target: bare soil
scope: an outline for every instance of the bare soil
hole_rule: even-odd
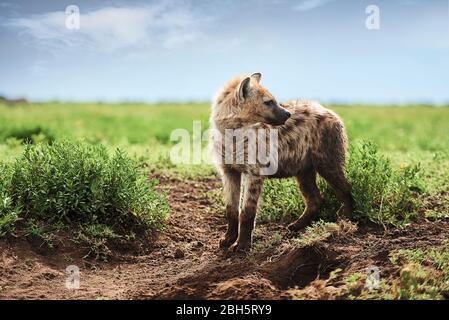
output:
[[[171,180],[165,177],[160,184],[168,191],[171,213],[165,230],[157,233],[152,241],[144,250],[122,250],[115,252],[108,262],[96,261],[83,258],[85,249],[70,245],[62,245],[52,249],[43,247],[41,243],[32,239],[5,239],[0,241],[0,299],[287,299],[291,298],[291,288],[295,287],[305,291],[308,297],[315,299],[331,299],[340,298],[337,282],[330,285],[325,282],[332,270],[342,268],[344,274],[359,272],[372,265],[380,267],[382,277],[394,277],[400,271],[389,262],[388,256],[394,250],[408,248],[425,248],[436,245],[449,238],[449,221],[430,222],[426,220],[418,221],[403,229],[386,230],[368,227],[360,228],[354,233],[338,235],[310,246],[299,247],[282,224],[264,224],[256,227],[255,248],[249,255],[228,255],[218,250],[218,242],[226,227],[224,215],[216,211],[206,192],[219,188],[220,182],[216,179],[193,181]],[[81,273],[81,287],[77,290],[68,290],[65,285],[67,275],[64,271],[69,264],[79,266]]]

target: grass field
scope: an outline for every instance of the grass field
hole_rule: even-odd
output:
[[[210,105],[206,104],[159,104],[155,105],[135,104],[86,104],[47,103],[41,104],[10,106],[0,105],[0,148],[3,159],[10,159],[20,154],[22,147],[15,139],[38,134],[36,139],[82,139],[90,143],[101,143],[113,149],[117,147],[123,147],[131,154],[153,163],[165,158],[174,142],[170,142],[170,134],[174,129],[181,128],[192,131],[192,121],[201,121],[202,130],[207,130]],[[429,190],[438,190],[448,178],[447,153],[449,149],[449,128],[447,124],[449,117],[449,108],[424,106],[362,106],[330,106],[344,119],[351,144],[356,144],[361,141],[369,141],[374,144],[397,165],[402,165],[421,162],[427,173]],[[199,171],[192,167],[190,171]]]
[[[213,168],[210,164],[177,166],[169,161],[168,154],[174,142],[170,141],[170,134],[174,129],[181,128],[191,131],[193,120],[200,120],[203,131],[208,128],[209,104],[103,104],[37,103],[28,105],[0,106],[0,161],[5,165],[15,163],[32,168],[18,176],[22,179],[32,179],[35,174],[45,181],[56,175],[53,170],[69,170],[50,159],[41,166],[48,166],[47,176],[32,166],[45,151],[26,151],[26,142],[36,145],[49,143],[75,163],[78,153],[92,158],[95,174],[102,177],[104,188],[113,185],[124,192],[123,199],[136,198],[133,202],[110,203],[114,200],[101,200],[109,205],[77,206],[89,214],[89,223],[81,227],[76,240],[88,244],[97,256],[110,249],[106,242],[117,237],[123,242],[136,237],[138,230],[118,231],[110,226],[109,211],[118,212],[129,224],[128,207],[149,208],[154,211],[153,198],[142,204],[137,198],[144,192],[152,193],[153,189],[142,189],[141,181],[146,175],[163,176],[157,189],[164,190],[168,195],[168,201],[175,212],[178,205],[176,197],[169,192],[176,192],[176,187],[167,182],[174,190],[165,190],[164,179],[175,179],[184,183],[217,179]],[[381,225],[381,230],[400,230],[420,221],[445,224],[449,216],[449,108],[425,106],[328,106],[344,119],[352,149],[350,164],[350,177],[360,200],[366,195],[370,202],[357,220],[362,228],[373,223]],[[310,282],[309,286],[289,291],[292,297],[307,298],[311,292],[304,289],[319,285],[339,287],[340,291],[331,294],[347,298],[447,298],[449,267],[447,244],[435,240],[431,249],[420,247],[393,248],[382,261],[392,270],[380,289],[373,293],[359,287],[364,275],[353,267],[344,266],[330,276],[326,273],[327,283]],[[275,231],[269,236],[264,232],[292,217],[287,217],[293,211],[298,214],[303,205],[292,185],[288,181],[266,185],[266,194],[259,221],[263,226],[256,232],[254,247],[257,261],[257,252],[274,250],[277,245],[286,240],[283,232]],[[74,203],[68,202],[59,208],[60,201],[53,206],[34,206],[21,219],[19,214],[16,229],[25,228],[27,235],[39,236],[49,243],[55,243],[55,225],[59,231],[65,219],[51,219],[52,212],[60,210],[69,217]],[[307,232],[294,239],[301,248],[331,242],[335,234],[338,242],[343,227],[332,221],[318,223]],[[207,185],[199,196],[209,199],[211,213],[222,215],[220,186]],[[12,216],[6,214],[9,196],[4,196],[0,214],[0,229],[4,235],[20,233],[7,229]],[[128,156],[104,159],[103,151],[86,149],[86,145],[98,146],[113,154],[118,147]],[[52,231],[42,222],[31,217],[37,207],[52,226]],[[121,168],[124,176],[109,181],[113,168]],[[135,216],[151,226],[152,217],[140,213]],[[70,152],[72,140],[76,147],[79,140],[85,141],[78,151]],[[75,198],[82,189],[65,188],[66,198],[72,191]],[[15,189],[25,193],[30,191],[24,183]],[[132,174],[132,166],[139,167],[140,178]],[[176,223],[176,214],[171,213],[169,226]],[[328,211],[336,210],[329,195]],[[20,207],[13,208],[20,211],[28,205],[24,199]],[[326,195],[330,192],[323,183],[320,188]],[[108,159],[104,167],[96,165],[103,160]],[[284,199],[282,203],[276,198],[280,193]],[[61,174],[62,179],[70,180],[70,176]],[[165,202],[157,195],[158,205]],[[369,143],[375,146],[361,151]],[[84,169],[90,162],[78,164]],[[99,199],[105,199],[106,188]],[[131,175],[133,183],[126,182]],[[36,188],[38,194],[42,182]]]

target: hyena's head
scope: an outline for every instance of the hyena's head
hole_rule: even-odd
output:
[[[289,112],[280,106],[272,94],[260,84],[261,77],[261,73],[255,73],[250,76],[244,78],[240,83],[238,87],[239,108],[242,116],[248,123],[255,123],[260,122],[272,125],[283,125],[288,120],[291,115]]]

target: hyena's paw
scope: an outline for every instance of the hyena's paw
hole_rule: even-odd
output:
[[[219,248],[222,249],[226,250],[227,249],[234,243],[235,243],[236,239],[237,239],[237,235],[230,235],[226,234],[220,241],[219,244]]]
[[[232,245],[229,249],[229,252],[236,253],[248,253],[250,250],[251,246],[251,242],[249,241],[243,242],[245,241],[238,241]]]
[[[287,230],[291,232],[297,232],[302,230],[311,224],[312,220],[310,219],[299,218],[294,222],[290,224],[287,226]]]

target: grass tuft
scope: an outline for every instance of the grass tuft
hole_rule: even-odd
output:
[[[339,235],[347,235],[353,233],[357,230],[357,226],[349,221],[342,220],[337,223],[330,222],[326,222],[322,220],[319,220],[306,228],[300,235],[299,237],[295,239],[300,245],[306,246],[310,246],[316,243],[324,241],[331,237]]]

